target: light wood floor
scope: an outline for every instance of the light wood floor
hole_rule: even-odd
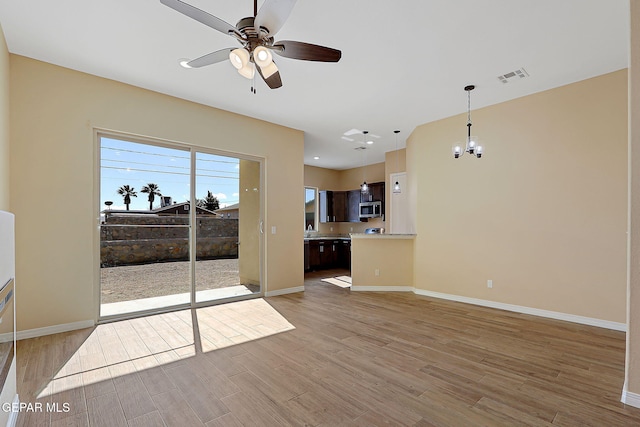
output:
[[[17,348],[19,392],[22,402],[69,403],[69,412],[22,412],[17,425],[168,426],[358,426],[399,425],[432,426],[524,425],[607,426],[640,425],[640,410],[619,403],[623,383],[625,338],[623,333],[418,296],[407,293],[357,293],[320,281],[322,274],[307,275],[306,292],[108,324],[90,329],[20,341]]]

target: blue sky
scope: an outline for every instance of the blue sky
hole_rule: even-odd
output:
[[[145,210],[149,208],[148,195],[139,191],[150,182],[158,185],[162,195],[172,197],[173,202],[180,203],[189,200],[190,188],[189,170],[190,166],[189,151],[130,142],[103,137],[101,141],[101,167],[100,210],[105,209],[104,201],[113,201],[112,209],[125,209],[123,197],[116,192],[123,185],[132,186],[139,195],[131,200],[130,210]],[[218,198],[221,207],[239,203],[239,160],[235,158],[202,153],[196,153],[196,198],[204,198],[209,190]],[[154,208],[160,207],[160,197],[155,197]]]

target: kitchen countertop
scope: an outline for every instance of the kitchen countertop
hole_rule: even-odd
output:
[[[350,235],[352,239],[413,239],[417,236],[414,234],[375,234],[355,233],[351,233]]]
[[[310,237],[304,237],[305,242],[306,241],[317,240],[351,240],[351,236],[314,236]]]

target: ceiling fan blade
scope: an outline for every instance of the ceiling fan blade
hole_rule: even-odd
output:
[[[225,48],[202,56],[187,62],[185,65],[190,68],[198,68],[209,65],[224,61],[229,59],[229,54],[235,48]]]
[[[256,29],[262,27],[268,30],[268,35],[273,35],[279,31],[289,16],[296,3],[296,0],[265,0],[264,4],[262,5],[255,18],[254,25]]]
[[[263,72],[260,67],[256,65],[256,68],[258,72],[267,85],[272,89],[276,89],[282,86],[282,83],[279,71],[276,69],[275,73],[271,74],[269,77],[265,78],[263,74]],[[273,66],[275,66],[275,63],[272,63]]]
[[[225,34],[232,34],[237,31],[235,27],[217,17],[184,2],[179,0],[160,0],[161,3],[199,22]]]
[[[285,40],[276,42],[273,49],[278,55],[289,58],[301,60],[328,62],[338,62],[341,58],[341,51],[336,49],[302,42]]]

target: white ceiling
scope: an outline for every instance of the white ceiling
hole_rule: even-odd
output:
[[[381,137],[365,151],[368,164],[384,161],[384,152],[395,149],[394,129],[400,129],[400,147],[416,126],[467,111],[465,84],[477,85],[471,96],[472,109],[490,105],[624,68],[628,66],[629,0],[321,0],[299,0],[275,40],[296,40],[342,49],[342,60],[337,63],[316,63],[276,57],[284,86],[273,91],[259,81],[257,95],[250,94],[250,82],[239,75],[228,61],[199,69],[184,69],[178,65],[178,58],[192,59],[221,48],[238,46],[236,41],[161,4],[158,0],[22,0],[18,1],[0,0],[0,19],[10,52],[294,128],[305,132],[305,164],[340,169],[361,166],[366,159],[361,151],[353,149],[362,143],[341,140],[342,133],[351,129],[367,130]],[[254,12],[252,0],[188,0],[186,1],[232,24]],[[531,77],[503,85],[496,77],[524,66]],[[465,121],[460,122],[461,140],[466,133]]]

